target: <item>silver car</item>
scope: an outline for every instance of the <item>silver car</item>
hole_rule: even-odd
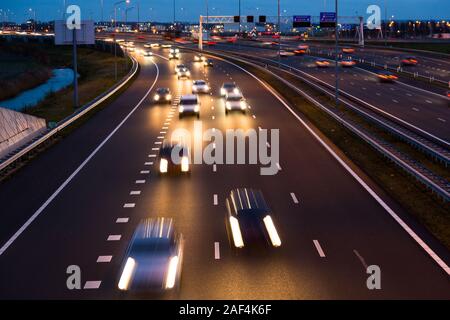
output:
[[[203,80],[194,80],[192,86],[192,93],[196,94],[197,93],[208,93],[210,92],[210,88],[208,84]]]
[[[179,106],[179,118],[181,119],[184,115],[189,114],[197,115],[196,116],[198,119],[200,116],[200,104],[198,96],[196,95],[190,94],[192,95],[182,95],[180,99]]]
[[[176,232],[174,226],[174,222],[172,218],[160,218],[150,218],[142,220],[136,229],[124,259],[120,274],[120,278],[118,284],[118,288],[123,291],[142,292],[161,292],[178,288],[181,274],[184,242],[182,235]]]

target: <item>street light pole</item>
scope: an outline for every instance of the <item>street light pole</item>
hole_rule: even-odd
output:
[[[173,0],[173,25],[175,25],[176,17],[176,2],[177,1]]]
[[[278,64],[279,68],[281,64],[281,21],[280,14],[281,16],[280,9],[280,0],[278,0],[278,31],[279,35],[278,42]]]
[[[338,57],[339,53],[338,51],[339,45],[338,16],[338,0],[335,0],[335,12],[336,16],[335,33],[335,99],[336,107],[338,107],[339,100],[339,74]]]

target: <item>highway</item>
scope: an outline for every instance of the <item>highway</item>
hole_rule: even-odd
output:
[[[399,119],[408,127],[429,138],[439,140],[447,146],[450,140],[450,128],[448,124],[450,120],[450,110],[448,106],[448,99],[443,95],[408,84],[398,83],[380,83],[375,73],[356,67],[349,68],[340,68],[340,90],[369,104],[371,108],[381,110],[392,119]],[[316,58],[308,55],[300,56],[283,57],[281,63],[293,67],[295,71],[302,71],[319,80],[331,85],[335,86],[335,72],[334,63],[330,62],[329,68],[318,68],[315,64]],[[256,46],[243,46],[224,44],[218,44],[208,48],[248,54],[256,53],[258,57],[278,61],[276,50],[269,50]]]
[[[260,176],[259,165],[193,165],[190,177],[160,177],[155,166],[159,143],[178,128],[193,129],[194,118],[179,119],[176,105],[153,105],[152,96],[157,87],[169,87],[176,96],[191,92],[191,81],[176,79],[174,68],[178,61],[167,61],[168,50],[156,49],[154,58],[137,57],[141,65],[140,75],[126,92],[82,126],[0,185],[0,201],[2,205],[2,222],[0,226],[0,298],[122,299],[135,297],[122,294],[117,288],[119,271],[125,251],[135,228],[141,219],[147,217],[171,216],[186,239],[185,254],[180,292],[160,296],[147,295],[142,298],[188,299],[450,299],[448,271],[442,268],[450,263],[448,251],[338,151],[326,144],[301,116],[292,111],[268,88],[244,71],[225,61],[214,59],[215,67],[205,68],[193,61],[193,53],[181,52],[181,62],[189,66],[193,79],[205,79],[213,88],[212,95],[201,95],[201,119],[204,128],[214,128],[223,132],[228,129],[280,129],[280,170],[275,176]],[[226,196],[235,187],[254,187],[263,191],[273,211],[283,245],[276,250],[265,252],[236,253],[230,246],[224,222]],[[367,84],[367,94],[348,83],[343,88],[448,141],[450,134],[446,121],[450,121],[449,111],[440,104],[439,98],[397,85],[379,84],[369,75],[356,69],[349,69],[342,77]],[[217,96],[221,84],[227,81],[237,82],[251,106],[250,114],[225,114],[223,101]],[[318,71],[307,58],[283,60],[326,81],[332,81],[331,73]],[[368,290],[366,286],[366,266],[379,265],[382,273],[382,290]],[[82,269],[82,290],[68,290],[66,286],[68,265],[78,265]],[[401,223],[405,223],[416,232],[408,235]],[[433,250],[442,261],[440,266],[430,255]],[[382,97],[377,97],[375,88],[379,88]],[[387,99],[403,101],[399,105]]]

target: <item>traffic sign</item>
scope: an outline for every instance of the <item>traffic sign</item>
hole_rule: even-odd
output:
[[[336,12],[321,12],[320,15],[320,27],[321,27],[328,28],[326,27],[332,28],[336,27]]]
[[[293,28],[310,27],[311,27],[311,16],[307,15],[300,15],[298,16],[293,16]]]
[[[80,29],[76,29],[76,41],[78,45],[82,45],[95,44],[95,38],[94,21],[90,20],[83,20],[80,25]],[[73,45],[73,30],[69,29],[65,20],[56,20],[55,23],[55,45]]]

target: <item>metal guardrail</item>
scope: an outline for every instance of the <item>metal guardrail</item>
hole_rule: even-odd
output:
[[[57,124],[54,128],[46,130],[45,132],[31,140],[30,142],[9,153],[6,157],[0,159],[0,171],[4,169],[43,143],[93,109],[109,98],[119,90],[134,77],[138,70],[139,65],[136,59],[130,56],[133,62],[132,68],[128,74],[107,91],[78,109],[75,113],[60,121]]]
[[[260,65],[254,62],[254,58],[251,62],[244,58],[231,55],[204,50],[207,54],[215,55],[225,59],[231,59],[254,67],[268,73],[302,96],[325,112],[345,127],[362,139],[387,158],[395,163],[406,172],[414,177],[441,197],[446,201],[450,201],[450,186],[448,182],[424,167],[419,163],[408,157],[389,144],[379,139],[376,139],[367,132],[360,126],[345,118],[335,110],[327,107],[285,79],[266,68],[264,64]],[[189,49],[195,51],[195,49]],[[281,69],[281,71],[286,71]]]

